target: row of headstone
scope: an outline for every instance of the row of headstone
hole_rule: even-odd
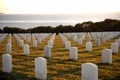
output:
[[[51,35],[49,34],[41,34],[43,35],[37,34],[32,34],[33,46],[33,47],[37,48],[39,43],[43,42],[47,36]]]
[[[116,43],[118,43],[118,47],[120,48],[120,38],[116,40]]]
[[[99,39],[101,40],[101,43],[105,43],[109,40],[113,38],[116,38],[119,34],[120,36],[120,32],[93,32],[95,33],[91,33],[94,40]]]
[[[98,69],[97,65],[96,65],[92,63],[83,63],[82,65],[82,69],[81,71],[82,75],[81,79],[82,77],[82,80],[98,80]],[[37,57],[36,59],[35,57],[35,75],[36,79],[47,79],[47,63],[46,59],[41,57]],[[11,73],[12,71],[12,56],[9,54],[3,54],[2,57],[2,71],[6,73]],[[102,63],[107,63],[111,64],[112,62],[112,51],[109,49],[106,49],[102,50]],[[78,57],[73,54],[78,54],[77,53],[76,50],[78,49],[75,47],[71,47],[71,53],[73,53],[69,56],[74,55],[73,56],[69,58],[74,59],[75,59]],[[75,53],[74,52],[75,49]]]
[[[25,44],[23,39],[22,41],[20,37],[20,36],[25,39],[25,36],[29,36],[31,35],[21,34],[14,34],[14,35],[16,38],[19,44],[23,49],[23,54],[25,55],[29,55],[30,53],[30,48],[29,44]],[[34,40],[33,41],[33,47],[37,48],[38,44],[36,39],[35,41],[36,38],[34,34],[32,36]],[[7,47],[9,48],[5,51],[8,53],[11,53],[11,47]],[[45,38],[49,35],[48,34],[44,34],[47,35],[43,38]],[[19,36],[18,37],[18,35],[19,35]]]
[[[69,50],[69,59],[76,60],[78,59],[78,48],[76,47],[71,47],[71,43],[72,42],[68,41],[67,40],[63,34],[59,34],[60,38],[61,36],[62,41],[66,42],[64,43],[65,45],[65,49],[68,50]]]
[[[51,57],[51,48],[53,48],[53,44],[56,34],[54,33],[51,37],[49,41],[48,40],[48,45],[44,46],[44,57],[49,58]]]
[[[112,38],[115,38],[116,36],[120,35],[120,32],[93,32],[91,33],[92,37],[95,42],[96,46],[100,46],[101,43],[106,43],[107,42],[107,40],[113,39]],[[81,36],[83,36],[86,35],[86,44],[87,44],[87,42],[90,42],[91,41],[91,36],[90,36],[90,33],[83,33],[82,35],[80,33],[77,33],[75,34],[75,33],[69,33],[69,34],[68,33],[64,33],[67,36],[73,40],[75,35],[76,36],[76,34],[77,34],[77,36],[80,37],[77,39],[78,40],[78,43],[79,45],[82,45],[82,41],[83,39],[81,38]],[[120,47],[120,39],[118,39],[116,41],[118,43],[118,47]],[[86,51],[89,51],[89,50],[87,50],[88,48],[91,48],[86,46]],[[85,34],[83,35],[83,34]],[[71,37],[71,36],[73,36]],[[100,41],[101,40],[101,41]],[[90,45],[91,46],[91,45]],[[91,51],[91,50],[90,51]]]
[[[112,53],[116,53],[117,55],[118,51],[118,43],[115,42],[111,44],[111,49],[103,49],[102,52],[102,63],[105,63],[112,64]]]
[[[35,58],[35,75],[36,79],[47,79],[47,63],[45,58],[39,57],[37,58]],[[12,71],[12,56],[9,54],[3,54],[2,57],[2,71],[6,73],[11,73]]]
[[[82,80],[98,80],[98,69],[97,65],[96,65],[92,63],[83,63],[82,66]],[[37,58],[35,58],[35,77],[38,79],[47,79],[47,63],[45,58],[39,57]],[[8,73],[12,72],[12,56],[9,54],[3,54],[2,57],[2,71]],[[111,64],[112,62],[112,51],[109,49],[105,49],[103,50],[102,51],[102,61],[103,63],[107,63]],[[76,50],[78,49],[75,47],[71,47],[70,52],[73,54],[70,54],[70,58],[73,59],[77,59],[77,56],[74,55],[77,54]]]
[[[92,44],[90,34],[88,33],[86,37],[87,38],[86,43],[86,51],[91,52],[92,50]],[[64,48],[69,49],[71,45],[70,42],[71,41],[66,41],[65,47],[66,45],[66,47]],[[82,38],[79,38],[78,40],[78,44],[82,45]],[[97,45],[99,45],[101,44],[97,42]],[[67,36],[69,37],[68,34]]]
[[[89,32],[88,34],[86,33],[64,33],[64,35],[68,37],[79,44],[81,47],[84,39],[85,40],[86,37],[86,42],[89,42],[91,39]]]
[[[12,44],[11,43],[7,43],[6,46],[6,53],[11,54],[12,52]]]
[[[15,37],[19,45],[19,46],[23,48],[24,46],[24,40],[21,39],[18,35],[19,34],[14,34]]]
[[[66,43],[67,39],[63,34],[59,33],[59,35],[64,45]]]
[[[26,34],[18,34],[22,39],[27,40],[28,44],[29,43],[31,42],[31,36],[32,38],[32,43],[34,40],[37,40],[37,43],[40,43],[45,40],[46,37],[52,33],[34,33],[32,34],[28,33]]]
[[[0,42],[4,42],[3,41],[8,34],[4,34],[6,33],[2,34],[4,33],[0,34]]]
[[[30,54],[30,46],[28,44],[24,44],[23,50],[23,54],[28,55]]]
[[[52,35],[49,41],[48,40],[48,44],[52,49],[53,47],[53,43],[55,39],[56,34],[55,33],[53,34]]]

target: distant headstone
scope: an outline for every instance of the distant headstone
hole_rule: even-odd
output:
[[[33,47],[37,48],[37,40],[33,40]]]
[[[48,44],[52,49],[53,47],[53,40],[49,40]]]
[[[111,47],[112,53],[118,53],[118,43],[115,42],[111,44]]]
[[[24,40],[20,40],[20,45],[23,49],[24,45]]]
[[[92,50],[92,42],[86,42],[86,51],[91,52]]]
[[[81,45],[82,45],[82,38],[79,38],[78,40],[78,44]]]
[[[24,54],[27,55],[31,54],[30,53],[30,48],[28,44],[25,44],[23,50],[24,50]]]
[[[12,56],[9,54],[3,54],[2,57],[2,71],[8,73],[12,72]]]
[[[116,41],[118,44],[119,49],[120,47],[120,39],[117,39]]]
[[[104,36],[102,36],[102,43],[106,43],[106,37]]]
[[[102,63],[107,63],[112,64],[112,50],[110,49],[103,49],[102,52]]]
[[[38,43],[41,43],[42,41],[42,39],[40,38],[38,38]]]
[[[35,58],[35,75],[36,79],[47,79],[47,63],[45,58],[39,57],[37,58]]]
[[[71,42],[70,41],[66,41],[65,45],[65,49],[69,50],[71,47]]]
[[[77,35],[74,35],[73,37],[73,41],[77,42]]]
[[[97,65],[96,65],[92,63],[83,63],[82,66],[82,80],[98,80],[98,69]]]
[[[77,47],[72,47],[70,48],[69,57],[70,59],[77,60],[78,58],[78,51]]]
[[[12,43],[11,39],[8,39],[8,43]]]
[[[50,45],[46,45],[44,48],[44,56],[47,57],[51,57],[51,49]]]
[[[94,42],[96,42],[96,46],[100,46],[100,39],[98,39]]]
[[[6,53],[10,53],[8,54],[12,53],[12,44],[11,43],[7,43],[6,46]]]
[[[89,42],[91,41],[91,38],[89,32],[86,37],[86,41]]]

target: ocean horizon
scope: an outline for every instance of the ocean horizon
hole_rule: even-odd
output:
[[[103,13],[105,14],[101,13],[103,14],[0,14],[0,27],[1,29],[6,26],[13,27],[17,27],[25,29],[29,28],[33,28],[39,26],[50,26],[55,27],[59,25],[72,25],[74,26],[75,24],[84,22],[89,21],[95,22],[102,21],[105,19],[109,18],[112,19],[117,19],[119,20],[120,18],[119,13]]]

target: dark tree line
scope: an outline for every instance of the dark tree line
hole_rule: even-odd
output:
[[[34,28],[24,29],[13,27],[4,27],[2,31],[2,29],[0,29],[0,33],[56,33],[71,32],[94,32],[98,31],[96,32],[103,31],[120,31],[120,20],[108,19],[103,20],[105,21],[96,22],[94,23],[90,21],[76,24],[75,26],[69,25],[59,25],[55,27],[49,26],[39,26]]]

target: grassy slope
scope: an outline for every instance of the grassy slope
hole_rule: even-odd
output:
[[[79,57],[77,61],[71,60],[69,60],[69,51],[65,50],[65,47],[62,42],[59,36],[57,36],[55,37],[54,46],[51,53],[52,55],[52,57],[47,59],[47,72],[48,80],[81,80],[81,64],[87,62],[96,63],[94,64],[98,65],[99,71],[99,80],[119,80],[120,78],[120,54],[113,54],[112,59],[113,59],[113,63],[111,65],[107,64],[102,64],[101,61],[101,50],[104,48],[110,48],[111,43],[115,41],[115,39],[110,40],[106,43],[105,44],[101,44],[101,46],[97,47],[96,48],[95,43],[96,42],[92,41],[93,45],[93,51],[91,52],[86,52],[85,49],[85,41],[83,42],[83,46],[80,46],[75,42],[68,38],[68,40],[70,40],[72,44],[72,46],[74,46],[78,47],[79,52],[78,53],[78,57]],[[5,47],[7,40],[7,36],[2,44],[1,42],[0,45],[0,78],[3,80],[35,80],[34,65],[34,59],[37,57],[43,57],[44,53],[44,45],[46,45],[50,37],[50,35],[43,43],[39,44],[39,47],[37,48],[32,48],[32,46],[30,43],[31,47],[31,52],[29,56],[27,56],[23,55],[23,51],[22,48],[19,47],[17,42],[16,41],[15,37],[12,37],[12,42],[15,42],[11,44],[13,44],[12,51],[13,49],[12,58],[12,64],[13,72],[9,74],[3,73],[2,70],[2,54],[6,53],[5,52]],[[26,40],[25,43],[27,43]],[[119,51],[120,53],[120,48]]]

